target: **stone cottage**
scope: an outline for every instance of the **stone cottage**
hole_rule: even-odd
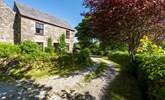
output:
[[[59,44],[58,41],[61,35],[64,34],[66,35],[66,41],[68,49],[71,52],[73,48],[74,40],[74,29],[66,22],[58,18],[54,17],[35,9],[30,6],[24,5],[17,2],[14,3],[14,7],[13,10],[8,7],[3,1],[4,0],[0,0],[0,41],[7,42],[15,43],[16,44],[26,40],[30,40],[39,44],[40,45],[44,46],[42,47],[47,47],[47,42],[48,38],[52,38],[53,43],[52,45],[57,49]]]

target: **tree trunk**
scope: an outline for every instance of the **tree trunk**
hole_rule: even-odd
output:
[[[129,52],[130,58],[131,56],[130,62],[133,63],[136,61],[136,52],[139,46],[141,37],[144,35],[142,34],[141,34],[137,32],[138,33],[134,32],[136,33],[131,34],[129,38],[129,44],[128,42],[129,48]]]
[[[129,53],[131,59],[130,60],[131,63],[134,63],[136,60],[136,56],[135,58],[136,54],[136,50],[130,50]]]
[[[130,62],[133,63],[136,61],[136,53],[138,46],[137,42],[133,41],[129,43],[129,50]]]

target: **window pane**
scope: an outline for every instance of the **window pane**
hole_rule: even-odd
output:
[[[36,22],[36,33],[39,33],[36,35],[44,35],[44,24]]]

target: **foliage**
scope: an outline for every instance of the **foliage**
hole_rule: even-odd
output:
[[[164,42],[160,42],[162,43],[160,44],[163,49],[165,50],[165,41],[162,41]]]
[[[65,34],[62,34],[59,40],[59,51],[60,55],[61,55],[65,54],[67,50],[65,38]]]
[[[117,77],[112,81],[111,82],[107,89],[105,98],[109,100],[145,100],[147,99],[143,99],[143,93],[140,88],[137,80],[134,76],[130,74],[125,72],[126,71],[122,71],[118,74],[120,75],[115,76]]]
[[[150,99],[153,100],[163,100],[165,98],[163,94],[165,93],[165,78],[164,80],[165,74],[165,57],[163,53],[164,52],[162,48],[156,45],[152,42],[146,37],[145,37],[141,40],[142,44],[140,48],[139,46],[139,53],[137,61],[138,65],[138,76],[141,76],[139,80],[144,80],[146,81],[147,89],[147,93]]]
[[[128,44],[129,50],[129,54],[130,54],[133,61],[135,61],[135,54],[140,42],[140,40],[146,33],[146,35],[150,35],[156,33],[164,34],[163,29],[161,26],[164,26],[159,22],[161,22],[163,15],[160,13],[165,10],[164,9],[165,1],[159,0],[108,0],[84,0],[84,6],[90,9],[89,10],[85,15],[91,17],[90,23],[90,27],[91,27],[96,38],[105,42],[109,41],[110,40],[121,41],[119,42],[123,41]]]
[[[29,41],[25,41],[20,45],[21,53],[23,56],[23,58],[26,57],[25,59],[28,58],[26,59],[39,60],[48,60],[48,56],[49,58],[48,54],[44,53],[39,45],[33,42],[28,40]]]
[[[89,23],[91,19],[91,17],[89,16],[87,17],[85,17],[82,21],[76,28],[77,31],[76,36],[78,40],[78,43],[77,43],[80,47],[80,49],[84,49],[86,48],[90,49],[91,54],[98,55],[102,54],[102,50],[99,48],[101,48],[100,41],[94,37],[94,34],[90,34],[94,32],[93,31],[91,27],[90,28],[90,23]]]
[[[54,54],[55,51],[53,46],[52,45],[52,39],[50,38],[48,38],[47,45],[48,45],[45,49],[45,51],[51,54],[51,55],[55,55]]]
[[[165,81],[164,76],[165,78],[165,57],[161,56],[154,55],[150,56],[143,55],[139,55],[138,60],[137,58],[139,65],[138,70],[139,72],[137,73],[141,75],[138,76],[141,76],[139,80],[145,80],[146,82],[147,87],[147,91],[148,95],[151,100],[163,100],[164,96],[162,95],[165,91],[165,84],[164,86]]]
[[[76,64],[78,64],[86,66],[90,66],[91,64],[90,54],[90,50],[86,48],[87,49],[82,49],[79,53],[75,54],[75,60]]]
[[[16,45],[11,44],[7,43],[0,43],[0,57],[3,58],[8,58],[18,56],[16,55],[20,54],[20,50],[18,46]]]
[[[119,42],[115,41],[109,41],[108,46],[107,45],[108,50],[115,51],[128,51],[128,47],[126,43]]]
[[[150,40],[149,40],[147,36],[145,36],[139,41],[141,41],[141,45],[138,49],[138,51],[137,49],[138,53],[144,54],[147,55],[161,55],[165,52],[164,51],[160,46],[158,46],[155,44]]]
[[[115,70],[119,73],[115,78],[115,79],[111,81],[108,87],[106,92],[106,96],[105,99],[112,100],[143,100],[143,91],[141,91],[141,86],[140,88],[139,83],[135,76],[133,74],[132,70],[135,69],[136,66],[134,66],[130,65],[130,60],[128,52],[120,51],[116,51],[112,50],[114,51],[110,51],[110,53],[108,57],[109,60],[113,61],[115,66]]]
[[[139,65],[141,70],[146,73],[145,74],[145,75],[147,79],[152,80],[156,80],[162,78],[164,75],[165,77],[165,59],[164,61],[165,57],[155,56],[147,56],[149,57],[145,56],[147,57],[142,56],[137,60],[141,61],[141,64]]]
[[[119,66],[119,68],[120,66],[122,70],[129,70],[129,68],[128,68],[130,64],[129,58],[130,59],[128,52],[120,51],[110,51],[109,56],[108,54],[108,59],[114,62],[116,62]]]
[[[93,39],[94,39],[91,33],[92,33],[92,30],[89,25],[89,20],[90,22],[91,17],[85,17],[82,21],[76,28],[77,32],[75,36],[76,36],[79,42],[78,42],[83,50],[85,48],[90,48],[93,43]]]
[[[60,56],[58,60],[59,66],[60,71],[62,71],[62,75],[65,75],[70,74],[75,71],[77,70],[81,70],[90,66],[93,64],[91,60],[89,54],[89,50],[87,49],[83,49],[85,50],[82,50],[79,52],[72,54],[66,54],[62,56]]]

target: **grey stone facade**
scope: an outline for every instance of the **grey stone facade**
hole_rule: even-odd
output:
[[[3,3],[3,0],[0,0],[0,41],[5,42],[15,43],[14,42],[14,36],[13,32],[14,34],[14,28],[13,28],[15,17],[15,13],[11,10],[13,9],[11,9]]]
[[[0,14],[0,37],[2,33],[6,38],[5,41],[9,41],[12,43],[19,43],[26,40],[30,40],[39,43],[43,43],[43,46],[46,47],[47,47],[47,42],[48,38],[52,38],[53,42],[53,44],[51,45],[58,44],[59,37],[63,34],[67,34],[66,33],[68,30],[70,33],[70,38],[65,40],[67,42],[69,49],[69,50],[71,53],[73,49],[74,39],[74,30],[67,26],[63,24],[59,23],[59,25],[55,25],[54,23],[45,22],[48,20],[45,21],[36,19],[29,16],[22,15],[19,10],[21,10],[20,7],[19,9],[15,3],[14,11],[12,10],[3,3],[1,2],[4,0],[0,0],[0,12],[2,12],[2,14]],[[42,23],[44,26],[44,30],[43,35],[36,35],[36,23]],[[52,18],[51,16],[49,20]],[[49,16],[48,17],[49,19]]]

